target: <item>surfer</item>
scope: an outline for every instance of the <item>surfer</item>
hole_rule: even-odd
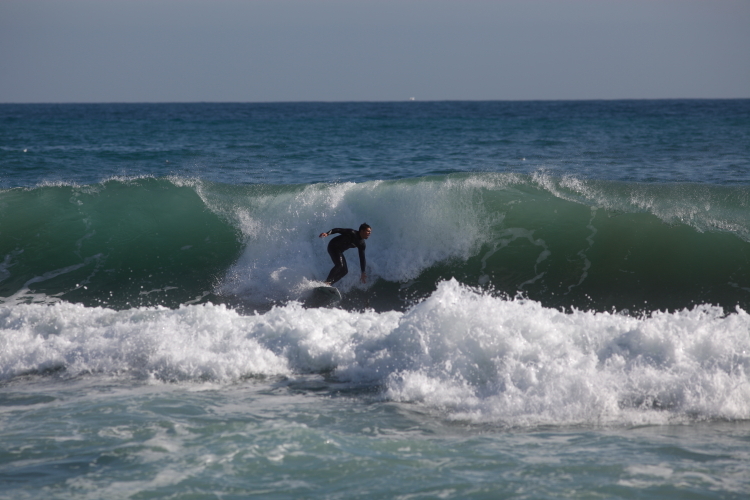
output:
[[[344,277],[348,272],[346,260],[343,254],[344,251],[351,248],[358,248],[361,271],[361,282],[366,283],[367,277],[365,271],[366,264],[365,253],[366,244],[364,240],[368,239],[371,233],[371,226],[363,222],[357,230],[346,228],[335,228],[327,232],[321,233],[319,237],[324,238],[332,234],[340,234],[328,243],[328,252],[334,264],[334,265],[325,281],[328,285],[332,285]]]

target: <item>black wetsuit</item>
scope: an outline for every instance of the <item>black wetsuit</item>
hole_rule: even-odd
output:
[[[351,248],[358,248],[361,270],[363,274],[365,271],[366,263],[365,254],[366,242],[360,235],[359,231],[353,229],[339,228],[335,228],[327,233],[332,234],[336,233],[341,235],[332,239],[329,243],[327,248],[335,267],[330,272],[326,281],[332,285],[344,277],[348,272],[346,260],[343,254],[344,251]]]

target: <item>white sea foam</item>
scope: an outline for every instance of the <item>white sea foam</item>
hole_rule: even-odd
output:
[[[750,419],[750,316],[741,310],[726,314],[719,308],[706,306],[674,313],[655,313],[642,319],[612,313],[562,312],[528,300],[506,300],[478,293],[453,281],[443,282],[434,294],[404,313],[351,312],[335,309],[306,309],[297,304],[277,307],[266,313],[243,316],[219,304],[184,306],[179,309],[147,308],[119,311],[62,303],[51,305],[22,305],[0,308],[0,377],[7,379],[30,373],[56,372],[58,377],[86,374],[146,378],[157,381],[234,382],[248,376],[295,376],[311,373],[327,373],[336,380],[358,386],[381,386],[383,398],[422,405],[448,418],[516,425],[595,423],[607,424],[660,423],[695,419]]]
[[[201,186],[198,192],[210,208],[231,218],[243,234],[246,246],[242,255],[228,273],[219,288],[221,293],[242,296],[264,302],[269,299],[299,299],[312,282],[324,280],[333,264],[326,250],[330,237],[322,241],[318,235],[335,227],[357,227],[365,221],[373,227],[373,235],[367,243],[368,272],[371,282],[378,278],[401,283],[415,278],[428,267],[450,259],[465,259],[475,254],[479,246],[490,237],[486,230],[491,218],[482,205],[478,188],[470,179],[445,182],[441,180],[413,182],[368,182],[359,184],[311,185],[293,191],[275,192],[271,195],[255,195],[230,203]],[[339,285],[344,291],[359,286],[359,262],[356,251],[347,254],[350,273]]]
[[[245,335],[245,319],[223,306],[184,306],[177,310],[161,308],[146,308],[118,311],[102,308],[87,308],[78,304],[58,303],[53,306],[37,305],[21,305],[0,308],[0,377],[7,378],[25,374],[63,370],[70,375],[97,373],[116,376],[154,377],[163,380],[228,380],[255,374],[275,375],[289,372],[288,363]]]

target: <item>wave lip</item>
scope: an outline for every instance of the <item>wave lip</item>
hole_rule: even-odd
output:
[[[266,313],[243,316],[222,305],[192,305],[173,310],[162,308],[138,308],[122,311],[62,303],[51,306],[27,305],[0,308],[0,377],[6,380],[30,374],[129,377],[161,381],[233,383],[247,377],[298,377],[318,374],[330,383],[380,389],[384,399],[420,405],[446,418],[511,426],[666,423],[694,420],[750,420],[750,317],[743,309],[727,314],[719,307],[705,306],[671,313],[659,312],[640,317],[582,311],[563,312],[530,300],[507,300],[468,288],[453,280],[441,283],[431,296],[403,313],[317,309],[306,309],[297,304],[275,307]]]

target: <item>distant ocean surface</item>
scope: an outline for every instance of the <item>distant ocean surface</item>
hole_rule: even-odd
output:
[[[174,498],[178,499],[525,498],[749,498],[750,488],[750,100],[640,101],[0,105],[0,499]],[[338,284],[344,299],[334,307],[312,307],[311,294],[332,267],[321,232],[368,222],[374,230],[367,244],[367,284],[360,283],[356,250],[346,253],[351,272]]]

